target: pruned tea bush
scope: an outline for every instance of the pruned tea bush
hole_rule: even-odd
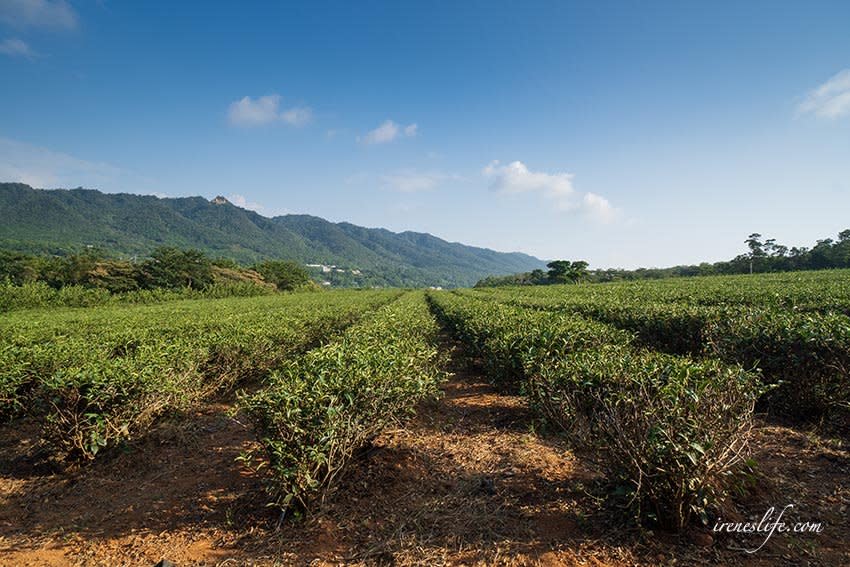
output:
[[[332,338],[335,332],[353,323],[363,314],[400,295],[395,291],[370,291],[173,302],[156,306],[95,308],[90,310],[61,310],[9,315],[0,325],[0,414],[6,420],[26,415],[43,423],[42,439],[56,459],[92,459],[106,447],[142,435],[155,419],[167,411],[180,411],[245,379],[262,377],[290,357]]]
[[[609,477],[625,488],[639,516],[648,517],[671,529],[681,529],[696,515],[705,519],[707,511],[725,496],[730,475],[745,456],[754,403],[759,394],[757,374],[710,359],[696,360],[614,346],[582,351],[540,367],[538,375],[533,377],[531,389],[536,406],[571,435],[575,441],[598,450]]]
[[[723,359],[737,361],[747,366],[758,366],[769,384],[778,386],[766,393],[766,403],[773,412],[801,419],[812,419],[850,414],[850,320],[847,316],[835,314],[800,313],[752,309],[738,317],[716,320],[707,331],[707,350]]]
[[[256,394],[243,396],[240,404],[256,428],[264,453],[249,458],[268,470],[268,487],[273,503],[285,510],[305,510],[331,492],[358,450],[387,427],[410,415],[421,399],[436,395],[438,384],[444,377],[436,344],[438,328],[420,293],[412,293],[383,308],[363,322],[348,329],[340,339],[288,362],[270,378],[266,386]]]
[[[613,477],[630,491],[638,517],[649,517],[668,528],[680,529],[696,514],[703,516],[724,496],[727,478],[745,453],[747,433],[752,421],[753,404],[760,393],[758,375],[711,359],[697,360],[636,349],[631,334],[571,313],[514,308],[489,301],[436,292],[430,296],[436,312],[460,338],[489,360],[497,375],[507,372],[515,375],[520,364],[523,387],[532,406],[553,423],[567,431],[575,442],[595,448]]]

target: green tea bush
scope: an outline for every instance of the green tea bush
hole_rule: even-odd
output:
[[[284,510],[304,511],[330,493],[353,459],[355,453],[387,427],[410,415],[420,400],[437,395],[437,385],[444,377],[436,344],[439,329],[420,293],[410,293],[345,332],[341,338],[289,362],[271,376],[266,386],[254,395],[243,395],[240,404],[255,427],[263,449],[263,458],[256,454],[247,458],[267,466],[269,492],[273,503]]]
[[[800,313],[753,309],[738,317],[716,320],[707,330],[707,351],[721,358],[736,361],[749,367],[757,366],[761,369],[767,383],[778,386],[766,394],[766,404],[773,412],[805,420],[831,416],[848,415],[850,408],[850,317],[834,314]]]
[[[496,385],[510,389],[521,389],[525,383],[528,369],[572,352],[608,343],[628,344],[634,339],[630,333],[566,313],[552,313],[503,305],[493,302],[473,300],[453,294],[433,294],[430,300],[436,314],[451,333],[471,348],[473,355],[479,357],[487,375]]]
[[[850,321],[847,316],[824,308],[824,312],[808,309],[815,302],[822,306],[832,306],[847,292],[835,291],[837,297],[817,297],[813,290],[833,290],[838,281],[831,275],[803,285],[804,280],[794,279],[799,286],[781,292],[773,289],[769,281],[752,280],[750,287],[738,292],[743,295],[737,303],[731,301],[735,292],[731,289],[724,292],[731,303],[708,304],[712,297],[696,294],[692,302],[644,302],[609,292],[577,292],[567,297],[555,293],[557,286],[524,294],[510,289],[464,292],[469,297],[486,298],[489,302],[554,313],[578,313],[632,332],[641,345],[668,353],[717,358],[749,368],[760,367],[766,385],[776,387],[765,389],[763,404],[771,413],[805,421],[836,418],[840,422],[845,421],[850,403],[850,340],[848,336]],[[674,299],[677,288],[670,284],[664,288]],[[781,306],[790,302],[794,307],[809,306],[802,310]],[[630,289],[639,297],[642,289],[631,285]],[[765,285],[765,291],[759,293],[759,285]],[[683,281],[681,289],[689,289]],[[585,286],[606,289],[606,286]],[[760,301],[762,305],[747,305]]]
[[[729,478],[745,454],[747,434],[752,421],[753,404],[760,393],[758,375],[713,359],[696,360],[635,348],[632,334],[567,312],[515,308],[461,294],[435,293],[430,295],[435,310],[455,335],[489,360],[490,372],[514,375],[521,365],[522,387],[535,410],[568,433],[575,443],[596,449],[612,478],[630,492],[638,518],[650,518],[668,528],[681,529],[696,515],[705,518],[710,508],[723,499]]]
[[[321,297],[312,294],[174,302],[158,305],[134,307],[100,307],[89,309],[15,313],[0,322],[0,415],[7,420],[26,415],[43,423],[42,440],[57,460],[94,458],[103,448],[142,435],[153,421],[166,411],[181,411],[217,392],[226,391],[245,379],[260,378],[292,356],[325,341],[369,311],[398,296],[398,292],[341,292]]]
[[[706,522],[708,511],[726,496],[732,474],[745,457],[754,404],[759,392],[757,375],[710,359],[696,360],[614,346],[582,351],[539,367],[539,373],[531,379],[533,402],[549,419],[568,431],[575,442],[597,449],[609,477],[624,488],[639,517],[647,517],[674,531],[683,528],[696,516]]]
[[[112,293],[106,289],[70,285],[56,289],[43,282],[40,281],[21,285],[0,282],[0,313],[24,309],[64,307],[88,307],[127,304],[145,304],[187,299],[213,299],[233,297],[250,297],[274,294],[275,290],[246,282],[219,282],[210,284],[202,289],[185,288],[176,290],[164,288],[145,289],[116,293]]]
[[[708,323],[728,316],[725,310],[694,305],[647,303],[649,304],[627,304],[595,302],[577,306],[573,309],[581,314],[635,333],[640,343],[649,348],[673,354],[698,356],[704,351],[704,335]]]

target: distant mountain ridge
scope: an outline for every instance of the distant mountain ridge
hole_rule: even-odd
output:
[[[100,247],[110,254],[144,256],[158,246],[169,245],[201,249],[212,257],[226,257],[245,263],[268,259],[289,259],[304,263],[334,265],[363,271],[362,276],[334,274],[328,278],[341,285],[468,286],[487,276],[522,272],[544,267],[544,261],[522,253],[505,253],[446,241],[426,233],[406,232],[396,233],[380,228],[364,228],[346,222],[334,223],[311,215],[287,215],[269,218],[236,206],[220,196],[211,201],[201,197],[171,198],[126,194],[109,194],[87,189],[35,189],[22,183],[0,183],[0,247],[27,253],[56,253],[82,250],[88,246]]]

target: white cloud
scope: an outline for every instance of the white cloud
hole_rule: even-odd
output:
[[[232,102],[227,113],[231,124],[242,126],[254,126],[271,123],[277,120],[279,116],[279,106],[281,98],[279,95],[270,95],[260,97],[255,100],[247,96],[238,101]]]
[[[294,107],[280,112],[281,95],[276,94],[259,97],[255,99],[247,96],[230,104],[228,111],[228,117],[231,124],[235,126],[248,127],[253,127],[276,123],[283,123],[295,126],[300,126],[309,122],[313,116],[310,107]]]
[[[228,196],[228,200],[235,205],[242,208],[253,211],[257,212],[261,211],[264,207],[260,204],[255,202],[248,201],[246,197],[240,194],[232,194]]]
[[[552,174],[532,172],[521,161],[515,161],[503,166],[496,160],[487,165],[482,173],[493,180],[491,186],[494,190],[507,193],[541,192],[548,197],[562,202],[567,203],[575,192],[572,184],[573,174],[567,173],[560,173]]]
[[[439,173],[421,173],[413,171],[402,171],[382,176],[381,179],[385,185],[399,192],[410,193],[430,190],[434,188],[443,181],[453,176],[449,176]]]
[[[588,192],[582,197],[582,208],[587,215],[596,221],[607,224],[616,220],[620,215],[620,211],[612,206],[608,199],[594,193]]]
[[[297,107],[284,111],[281,115],[281,120],[288,124],[295,126],[300,126],[309,122],[312,118],[312,110],[308,107]]]
[[[833,119],[848,115],[850,115],[850,68],[841,71],[824,83],[808,93],[805,98],[798,106],[798,113],[805,114],[813,114],[819,117]]]
[[[272,218],[277,216],[293,214],[293,211],[287,208],[275,207],[267,207],[259,203],[251,201],[243,195],[239,194],[231,194],[226,197],[232,204],[238,207],[255,212],[268,218]]]
[[[409,137],[413,137],[417,135],[418,131],[418,125],[414,123],[406,126],[402,126],[391,120],[386,120],[380,125],[363,136],[362,141],[367,144],[379,144],[391,142],[400,136]]]
[[[59,152],[10,139],[0,138],[0,180],[22,182],[38,188],[59,187],[67,188],[81,186],[102,188],[113,183],[126,172],[109,164],[87,161]]]
[[[0,21],[17,28],[37,27],[59,29],[75,29],[78,25],[78,18],[76,13],[70,5],[64,0],[1,0],[0,5]]]
[[[389,142],[393,140],[398,136],[399,126],[394,122],[390,120],[387,120],[375,129],[367,133],[364,138],[364,142],[368,144],[377,144]]]
[[[0,42],[0,53],[11,56],[17,56],[29,58],[36,57],[36,54],[27,43],[19,39],[13,38],[9,38]]]
[[[594,193],[580,194],[573,186],[574,175],[570,173],[554,173],[534,172],[528,169],[520,160],[504,165],[497,161],[493,161],[482,170],[482,174],[491,180],[491,189],[498,192],[508,194],[538,193],[553,202],[558,210],[566,212],[579,211],[596,221],[607,223],[619,218],[619,210],[613,207],[607,199]]]

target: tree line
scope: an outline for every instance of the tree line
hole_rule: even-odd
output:
[[[213,284],[217,274],[228,271],[237,279],[273,284],[280,290],[291,290],[307,284],[312,280],[306,270],[296,262],[281,260],[268,260],[244,269],[229,259],[211,259],[203,251],[165,246],[156,249],[146,258],[139,260],[123,260],[110,258],[101,250],[92,248],[80,253],[63,256],[40,256],[0,250],[0,283],[5,282],[15,285],[43,282],[55,289],[71,286],[105,289],[113,293],[158,289],[189,289],[202,290]]]
[[[514,285],[542,285],[558,283],[599,282],[697,276],[722,275],[850,268],[850,229],[839,232],[836,239],[829,238],[818,240],[813,247],[790,247],[780,244],[773,238],[764,238],[760,233],[752,233],[744,241],[748,250],[730,260],[713,263],[706,262],[695,265],[680,265],[666,268],[610,269],[587,270],[587,263],[583,261],[572,262],[561,260],[550,262],[548,272],[541,270],[503,276],[492,276],[479,281],[475,287],[484,287]],[[569,268],[577,263],[585,269]]]

